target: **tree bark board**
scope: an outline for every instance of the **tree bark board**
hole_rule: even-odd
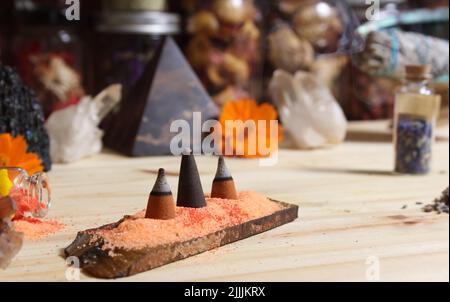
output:
[[[66,257],[77,257],[82,268],[85,272],[94,277],[108,279],[114,279],[132,276],[171,263],[247,238],[270,230],[293,221],[298,218],[299,206],[273,200],[272,201],[282,205],[282,209],[268,216],[253,220],[212,233],[208,235],[187,241],[136,250],[132,250],[116,249],[112,251],[102,249],[103,243],[101,239],[93,241],[90,232],[97,229],[93,229],[80,232],[74,242],[68,247],[65,250]],[[101,227],[98,229],[113,229],[119,225],[123,220],[118,222]]]

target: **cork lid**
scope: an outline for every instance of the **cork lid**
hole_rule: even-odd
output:
[[[408,79],[417,80],[424,79],[424,80],[433,78],[432,77],[432,69],[430,65],[407,65],[405,69],[406,73],[406,78]]]

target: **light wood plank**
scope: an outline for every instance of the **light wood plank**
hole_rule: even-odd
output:
[[[436,143],[434,169],[429,176],[397,176],[392,174],[393,158],[392,144],[386,142],[349,142],[332,149],[312,151],[281,150],[278,166],[262,169],[255,160],[228,159],[228,163],[240,190],[256,190],[278,200],[299,204],[301,208],[300,217],[298,221],[261,235],[198,256],[129,278],[123,281],[366,281],[367,259],[374,256],[380,258],[380,277],[382,281],[449,281],[449,215],[424,214],[416,202],[429,202],[449,185],[449,141]],[[147,197],[157,175],[149,172],[162,167],[173,173],[178,173],[180,160],[174,157],[128,158],[109,153],[68,165],[56,165],[50,175],[54,191],[54,206],[50,216],[68,225],[64,231],[37,242],[27,242],[17,258],[8,270],[0,272],[0,281],[65,281],[65,263],[60,250],[70,244],[79,230],[96,227],[116,221],[126,214],[133,213],[146,207]],[[205,191],[210,189],[216,165],[216,158],[197,158]],[[168,180],[176,194],[177,177],[171,175]],[[82,275],[82,280],[93,281],[87,276]]]

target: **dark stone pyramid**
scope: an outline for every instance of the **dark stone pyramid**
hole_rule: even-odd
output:
[[[218,109],[204,88],[183,54],[172,38],[166,38],[153,58],[149,63],[142,77],[123,99],[119,112],[110,117],[108,124],[106,126],[105,145],[124,154],[132,156],[167,155],[171,154],[170,149],[170,142],[177,133],[170,133],[170,126],[173,121],[180,119],[186,120],[192,127],[193,112],[202,112],[202,121],[218,116]]]
[[[42,108],[33,91],[24,85],[20,77],[14,69],[0,64],[0,134],[5,133],[9,133],[15,137],[19,135],[24,136],[28,144],[28,151],[38,154],[43,163],[46,172],[51,169],[51,162],[49,152],[49,138],[46,130],[44,127],[44,116]]]

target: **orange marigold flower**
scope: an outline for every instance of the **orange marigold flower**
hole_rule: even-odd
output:
[[[22,136],[13,137],[9,134],[0,134],[0,166],[7,167],[19,167],[27,171],[31,175],[32,175],[38,172],[42,172],[44,168],[43,167],[42,162],[37,154],[27,152],[28,146],[26,141],[24,137]]]
[[[230,101],[224,105],[220,118],[220,122],[222,129],[222,139],[220,149],[224,155],[231,155],[226,152],[226,147],[232,147],[233,155],[248,158],[266,157],[269,156],[278,149],[278,144],[282,139],[282,128],[279,124],[276,129],[272,129],[271,121],[278,121],[278,114],[276,110],[272,105],[266,103],[259,105],[255,100],[243,99],[242,100]]]

